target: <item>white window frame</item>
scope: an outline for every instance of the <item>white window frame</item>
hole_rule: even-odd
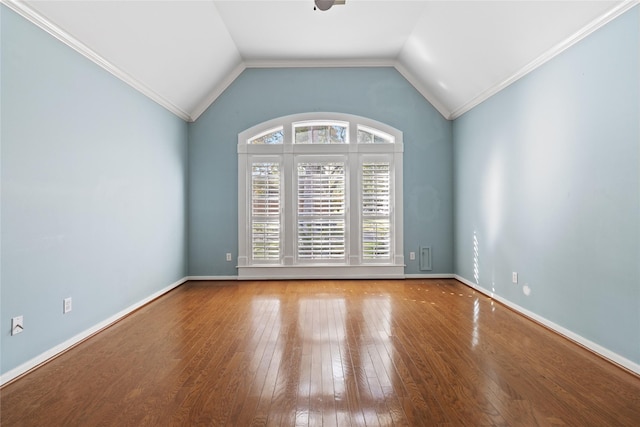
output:
[[[316,162],[323,163],[341,163],[344,165],[345,177],[345,189],[344,212],[340,218],[345,222],[344,251],[344,257],[341,259],[321,259],[307,260],[301,259],[299,252],[299,247],[296,246],[295,255],[296,265],[304,265],[302,264],[314,265],[326,263],[331,264],[345,264],[349,253],[349,228],[347,224],[349,223],[349,173],[348,156],[344,155],[298,155],[294,156],[294,178],[298,176],[296,172],[299,164]],[[303,218],[300,214],[299,210],[294,208],[291,213],[295,215],[294,217],[296,222],[294,239],[297,243],[299,236],[298,221]],[[294,187],[291,195],[294,199],[294,204],[298,206],[298,180],[294,179]]]
[[[383,123],[359,116],[337,113],[302,113],[274,119],[249,128],[238,135],[238,279],[340,278],[404,278],[403,231],[403,151],[402,132]],[[346,172],[345,247],[345,259],[338,262],[299,262],[297,255],[297,163],[311,159],[344,159]],[[265,262],[252,259],[251,228],[251,173],[252,163],[275,158],[280,159],[281,169],[281,232],[280,260]],[[391,201],[390,205],[391,237],[390,258],[382,260],[362,259],[362,205],[360,196],[362,177],[362,162],[379,160],[390,162]],[[345,144],[294,144],[293,139],[294,125],[314,123],[323,124],[336,122],[348,125],[348,135]],[[250,140],[281,128],[284,134],[283,144],[250,144]],[[357,133],[359,128],[380,136],[389,142],[379,143],[357,143]]]
[[[261,217],[254,215],[252,204],[253,198],[253,182],[252,177],[253,165],[259,163],[277,163],[280,171],[279,206],[280,208],[278,218],[280,224],[279,235],[279,239],[280,243],[279,248],[279,259],[261,259],[259,263],[268,264],[279,264],[282,257],[282,243],[284,234],[282,229],[283,219],[283,200],[284,188],[282,180],[283,176],[283,166],[281,156],[252,156],[247,176],[249,197],[248,204],[248,219],[247,224],[253,224],[253,220]],[[246,229],[249,235],[248,238],[252,243],[254,238],[253,233],[253,227]],[[265,221],[276,219],[271,216],[265,216],[261,218]],[[253,246],[250,242],[250,255],[253,256]]]
[[[390,198],[388,220],[389,218],[391,229],[395,223],[396,209],[394,205],[395,195],[395,164],[393,155],[385,153],[381,154],[364,154],[359,156],[358,163],[358,188],[359,196],[363,196],[360,192],[363,186],[363,164],[371,162],[387,162],[390,166],[389,187]],[[364,257],[364,240],[363,236],[364,230],[363,224],[366,218],[362,210],[363,204],[361,199],[359,198],[358,209],[359,207],[358,218],[358,238],[360,246],[358,251],[361,255],[361,262],[364,264],[378,264],[384,261],[377,259],[368,259]],[[390,243],[390,257],[393,257],[396,249],[394,235],[394,231],[392,229]]]

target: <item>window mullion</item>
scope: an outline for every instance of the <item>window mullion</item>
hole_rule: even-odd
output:
[[[359,175],[359,156],[356,150],[350,150],[348,158],[350,175],[349,188],[349,204],[350,208],[348,212],[347,234],[349,238],[349,256],[348,261],[350,265],[359,265],[361,262],[361,246],[359,237],[361,226],[361,196],[359,191],[360,181],[359,177],[353,174]],[[355,145],[356,141],[355,136],[355,132],[356,126],[352,126],[352,137],[351,141]]]
[[[294,186],[294,173],[295,169],[293,152],[285,151],[283,162],[284,166],[283,182],[284,188],[284,203],[282,216],[284,224],[283,231],[283,236],[282,240],[284,253],[283,262],[284,265],[295,265],[295,260],[296,240],[294,236],[296,235],[295,227],[296,223],[295,218],[295,201],[297,186]],[[285,141],[291,141],[290,133],[288,139],[285,135]]]

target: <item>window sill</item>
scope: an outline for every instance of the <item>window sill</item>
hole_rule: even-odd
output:
[[[271,265],[247,266],[238,267],[238,280],[244,280],[271,279],[283,280],[290,279],[397,279],[404,278],[404,265],[396,264],[377,265],[370,264],[366,265],[335,265],[293,266]]]

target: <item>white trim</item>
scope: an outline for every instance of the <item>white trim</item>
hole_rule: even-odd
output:
[[[404,279],[404,265],[370,265],[363,265],[354,266],[342,265],[320,266],[255,266],[239,267],[239,273],[238,280],[276,280],[299,279],[342,279],[346,280],[353,279]]]
[[[189,281],[236,281],[238,280],[238,276],[188,276],[186,279]]]
[[[139,308],[147,304],[184,283],[188,280],[188,276],[183,278],[139,301],[121,311],[63,342],[57,345],[15,368],[8,371],[0,375],[0,386],[1,386],[11,381],[59,355],[112,325]]]
[[[441,103],[420,81],[420,79],[416,78],[414,74],[409,71],[404,65],[397,60],[394,64],[395,69],[429,102],[445,119],[452,120],[450,110]]]
[[[250,279],[245,279],[238,276],[189,276],[185,279],[189,281],[229,281],[248,280]],[[457,277],[453,274],[405,274],[401,277],[396,277],[399,279],[453,279]],[[340,279],[348,280],[352,277],[333,277],[326,277],[331,280]],[[359,278],[380,279],[380,276],[372,275],[368,275],[371,277],[357,277]],[[270,276],[269,277],[265,277],[261,280],[282,280],[282,278],[274,278]],[[305,279],[309,277],[303,277],[299,279]],[[297,269],[302,267],[293,267]],[[264,268],[269,268],[268,266]]]
[[[137,79],[113,64],[86,45],[29,7],[27,3],[14,0],[1,0],[1,3],[5,5],[18,14],[96,64],[149,98],[185,121],[193,121],[189,114],[153,90]]]
[[[626,12],[636,5],[640,4],[640,0],[626,0],[621,3],[604,15],[597,18],[586,26],[581,29],[553,47],[541,55],[501,82],[489,88],[461,106],[453,110],[446,118],[450,120],[454,120],[526,75],[538,68],[564,51],[593,33],[605,25]]]
[[[188,120],[190,122],[195,122],[215,101],[244,71],[248,67],[242,62],[241,62],[233,68],[222,81],[217,84],[214,89],[210,92],[206,98],[194,107]]]
[[[245,66],[248,68],[368,68],[395,67],[397,61],[386,59],[346,59],[342,60],[338,59],[302,59],[300,60],[245,60]]]
[[[593,352],[607,360],[639,375],[640,375],[640,364],[634,362],[586,338],[547,319],[512,302],[456,274],[454,278],[464,284],[480,292],[501,303],[522,315],[546,327],[564,337]]]
[[[455,278],[455,274],[405,274],[405,279],[451,279]]]

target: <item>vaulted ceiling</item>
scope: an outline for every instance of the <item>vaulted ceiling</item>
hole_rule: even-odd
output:
[[[245,68],[256,67],[394,66],[445,118],[454,119],[636,4],[637,0],[615,1],[513,1],[349,0],[326,11],[314,11],[313,0],[257,0],[195,1],[177,0],[35,1],[3,0],[5,4],[94,61],[185,120],[194,121]]]

